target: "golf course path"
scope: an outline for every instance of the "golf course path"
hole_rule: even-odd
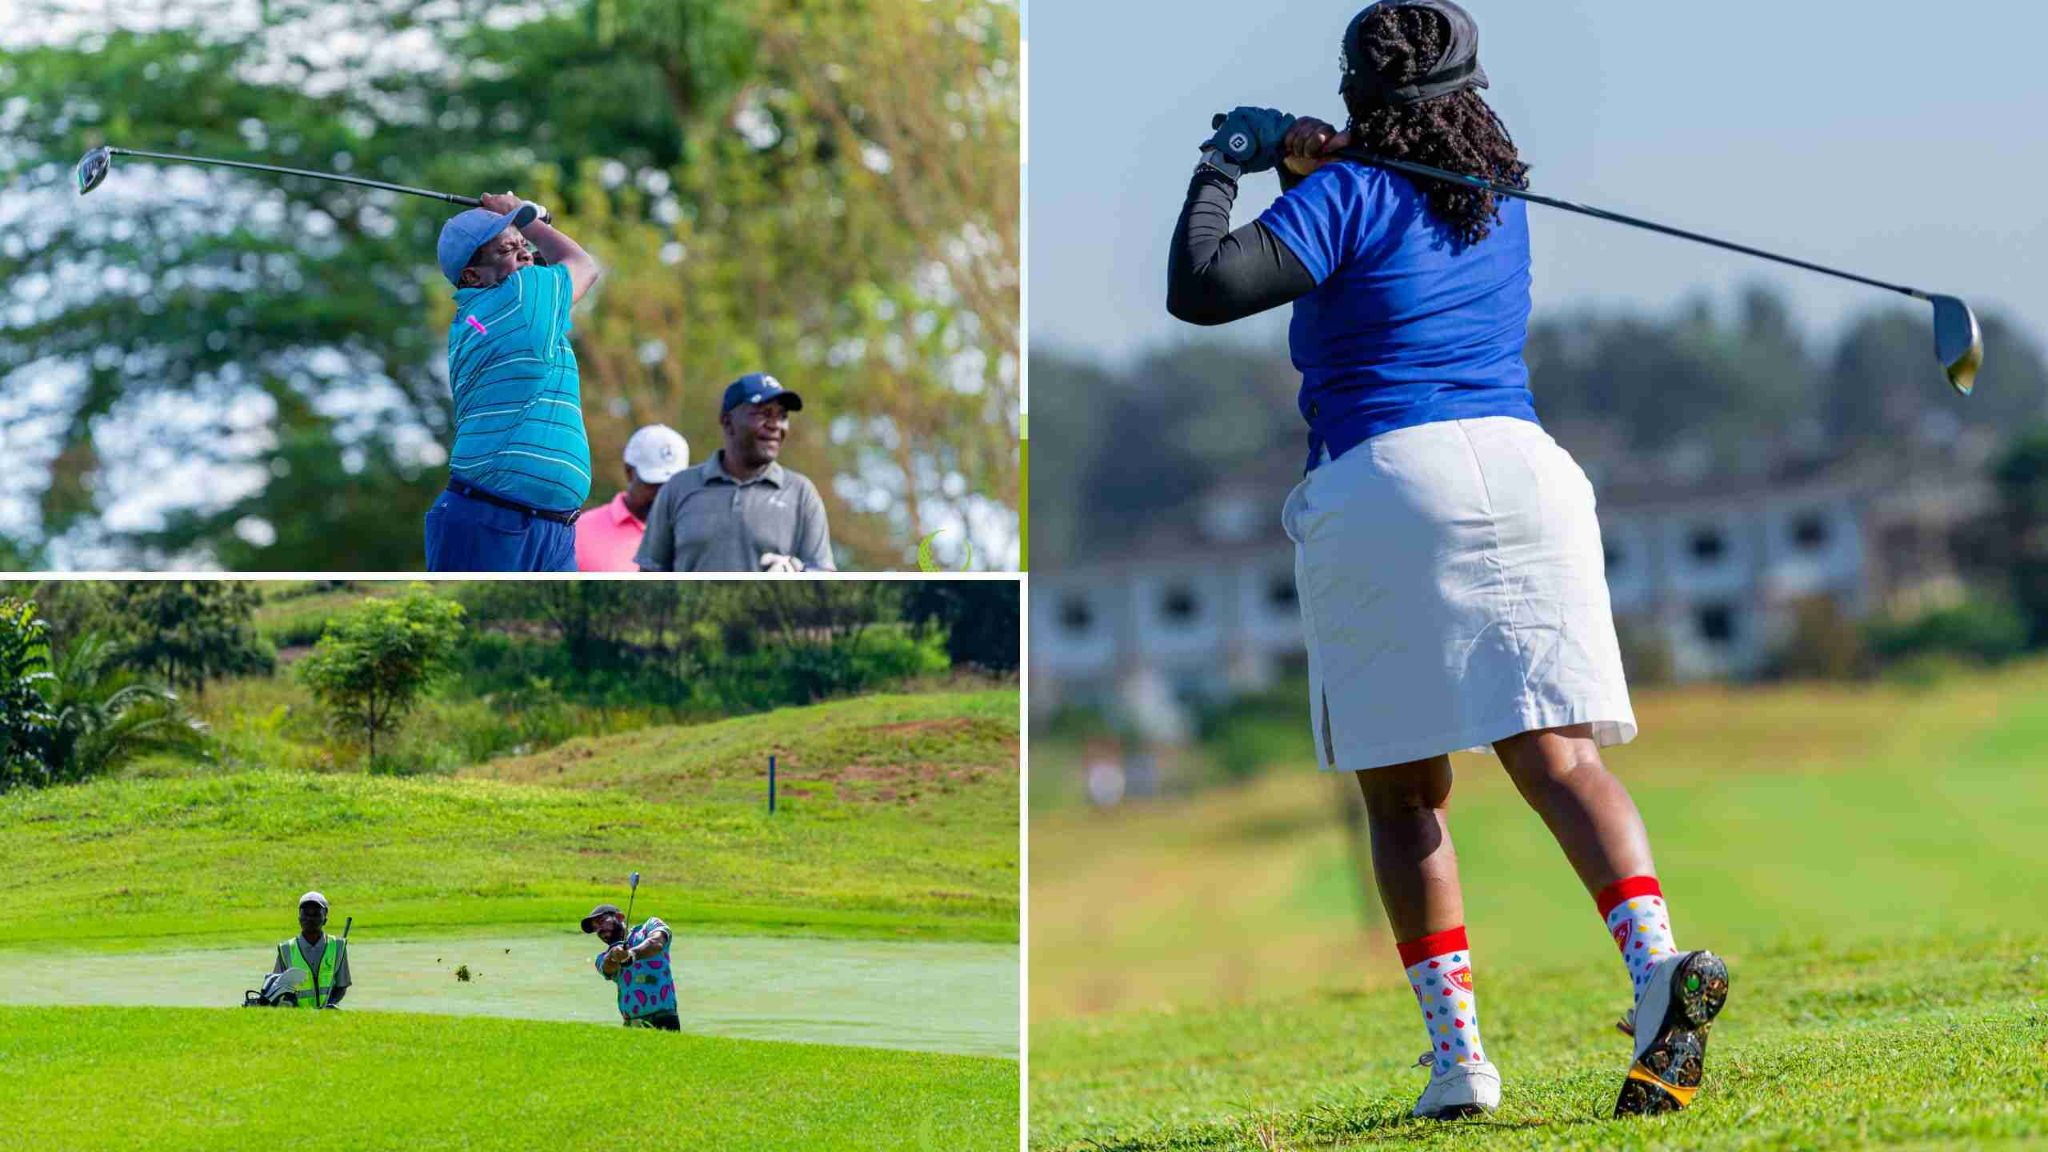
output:
[[[1009,944],[678,935],[673,950],[684,1031],[707,1035],[1017,1058],[1019,1001],[1017,946]],[[619,1025],[613,991],[592,968],[598,945],[574,932],[482,934],[443,938],[377,939],[358,931],[349,940],[353,980],[343,1011],[476,1015]],[[232,1007],[269,972],[275,942],[240,947],[185,947],[158,952],[86,953],[37,949],[0,949],[0,1005]]]

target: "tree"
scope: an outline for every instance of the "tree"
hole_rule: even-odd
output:
[[[43,691],[52,717],[48,761],[52,782],[78,781],[109,773],[141,755],[157,751],[197,752],[202,748],[206,726],[185,714],[175,693],[112,665],[113,647],[93,633],[71,639],[59,652]]]
[[[108,664],[109,647],[97,634],[83,634],[53,655],[46,625],[29,599],[0,599],[0,793],[19,786],[39,786],[83,780],[112,771],[141,754],[162,750],[196,751],[201,745],[204,727],[185,715],[173,693]]]
[[[30,600],[10,597],[0,600],[0,793],[18,786],[48,783],[47,758],[54,718],[42,690],[51,677],[47,626]]]
[[[400,597],[367,599],[335,616],[310,655],[295,668],[296,673],[342,729],[363,735],[371,764],[375,767],[378,736],[391,732],[430,686],[446,674],[462,633],[462,606],[420,586]]]
[[[938,626],[945,628],[947,652],[956,667],[976,667],[990,671],[1016,671],[1020,663],[1019,651],[1021,622],[1018,585],[1006,582],[970,581],[922,581],[908,586],[904,609],[905,617],[927,627]]]
[[[253,615],[260,598],[255,585],[224,581],[140,581],[112,584],[111,606],[123,634],[114,657],[123,667],[157,674],[170,684],[202,692],[208,679],[269,671],[275,655],[254,633]]]

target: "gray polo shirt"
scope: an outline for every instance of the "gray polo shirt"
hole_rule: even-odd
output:
[[[722,449],[699,465],[679,473],[664,484],[648,515],[644,539],[634,560],[642,571],[709,572],[758,572],[764,552],[796,557],[807,569],[834,570],[825,506],[814,485],[805,477],[776,463],[746,483],[733,480],[722,467]]]

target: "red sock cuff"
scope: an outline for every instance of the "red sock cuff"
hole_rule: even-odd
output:
[[[1601,916],[1604,920],[1616,906],[1630,899],[1643,896],[1662,896],[1661,888],[1655,876],[1645,875],[1621,879],[1601,890],[1595,898]]]
[[[1397,947],[1404,968],[1413,966],[1436,956],[1457,952],[1469,951],[1465,927],[1461,925],[1452,929],[1426,936],[1413,941],[1398,943]]]

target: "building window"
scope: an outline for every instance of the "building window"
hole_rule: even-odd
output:
[[[1161,614],[1167,622],[1179,626],[1186,626],[1194,622],[1199,613],[1199,602],[1193,591],[1184,585],[1176,585],[1166,590],[1161,599]]]
[[[1060,625],[1068,633],[1079,636],[1084,635],[1091,631],[1094,623],[1094,613],[1092,607],[1085,598],[1078,596],[1067,596],[1061,603],[1058,614]]]
[[[1267,589],[1267,604],[1276,613],[1292,613],[1298,609],[1298,597],[1293,578],[1289,575],[1276,575],[1269,581]]]
[[[1709,566],[1719,563],[1726,554],[1727,546],[1726,539],[1718,529],[1706,528],[1694,530],[1689,541],[1689,551],[1694,560],[1702,566]]]
[[[1830,535],[1830,527],[1825,517],[1818,513],[1808,513],[1800,516],[1793,522],[1791,535],[1794,543],[1799,549],[1806,551],[1818,551],[1827,545]]]
[[[1726,646],[1735,640],[1735,621],[1733,608],[1725,604],[1702,605],[1696,612],[1697,631],[1702,639],[1715,645]]]

